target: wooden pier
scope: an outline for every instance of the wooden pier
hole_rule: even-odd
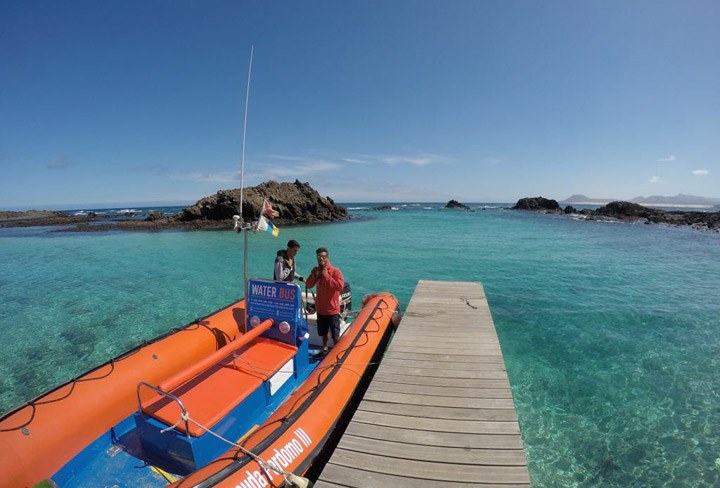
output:
[[[526,460],[508,379],[499,343],[483,288],[481,283],[422,281],[416,287],[399,328],[357,411],[316,483],[314,488],[437,487],[489,487],[530,486]]]

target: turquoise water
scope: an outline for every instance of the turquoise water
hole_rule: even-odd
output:
[[[482,281],[487,294],[507,364],[534,486],[715,486],[720,484],[720,276],[720,236],[682,228],[580,221],[567,217],[493,209],[470,212],[419,209],[381,212],[352,211],[358,218],[348,223],[284,228],[276,240],[266,234],[250,235],[249,276],[270,276],[275,251],[292,237],[300,242],[299,267],[305,273],[312,267],[316,246],[329,247],[332,262],[342,269],[357,301],[365,293],[390,290],[406,305],[418,279]],[[147,339],[213,311],[242,295],[242,237],[232,232],[193,232],[50,234],[44,229],[0,229],[0,325],[3,341],[0,357],[0,411],[6,410]]]

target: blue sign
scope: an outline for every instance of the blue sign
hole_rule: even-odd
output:
[[[261,335],[292,345],[297,346],[298,330],[304,330],[301,303],[301,291],[298,285],[292,283],[253,279],[248,282],[248,304],[247,315],[248,319],[247,330],[251,330],[254,326],[269,318],[274,321],[273,328]],[[289,326],[288,331],[282,330],[288,328],[280,326],[285,321]],[[253,325],[253,320],[258,322]]]

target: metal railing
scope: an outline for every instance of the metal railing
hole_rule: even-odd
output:
[[[188,429],[187,411],[184,406],[181,400],[177,397],[161,389],[149,384],[145,382],[140,382],[137,386],[137,397],[138,401],[139,411],[142,412],[143,410],[142,402],[140,396],[140,389],[143,385],[150,389],[163,396],[165,396],[176,402],[179,406],[181,410],[182,414],[181,419],[184,419],[186,437],[190,437],[189,427]],[[176,425],[181,421],[177,421],[179,422],[174,425]]]

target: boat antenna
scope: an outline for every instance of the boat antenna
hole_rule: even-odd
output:
[[[243,297],[245,300],[245,304],[243,308],[243,327],[246,332],[247,330],[248,285],[248,239],[249,225],[245,224],[243,212],[244,171],[245,161],[246,133],[248,108],[250,87],[254,45],[251,46],[246,92],[244,112],[242,142],[241,165],[241,170],[240,179],[241,183],[240,190],[240,200],[239,217],[240,229],[244,236],[243,269],[244,276],[243,285]]]
[[[241,223],[243,220],[243,200],[244,178],[245,153],[246,141],[246,133],[248,109],[250,87],[254,45],[251,45],[251,48],[247,81],[243,125],[242,143],[241,162],[241,172],[240,176],[241,180],[240,195],[240,203],[239,214],[241,218]]]

